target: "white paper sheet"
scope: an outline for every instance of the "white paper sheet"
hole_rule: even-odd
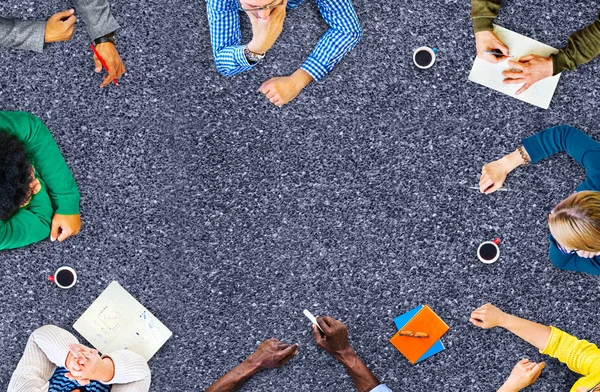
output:
[[[534,84],[527,90],[519,95],[514,94],[523,84],[503,84],[504,77],[501,74],[504,70],[509,69],[508,59],[496,64],[489,63],[477,56],[469,76],[469,80],[485,86],[508,95],[512,97],[542,108],[548,109],[559,80],[560,74],[540,80]],[[516,61],[521,57],[531,54],[535,54],[548,57],[559,50],[534,40],[496,25],[494,25],[494,31],[498,37],[505,45],[509,47],[509,54],[515,57],[509,59]]]
[[[132,296],[114,280],[100,295],[76,322],[73,327],[95,348],[101,353],[106,354],[116,350],[127,349],[139,354],[148,361],[171,336],[172,332]]]

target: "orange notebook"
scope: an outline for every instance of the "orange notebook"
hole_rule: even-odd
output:
[[[407,324],[389,340],[413,365],[449,330],[449,326],[436,314],[433,311],[428,305],[425,305]],[[430,335],[426,338],[418,338],[400,335],[401,331],[422,332]]]

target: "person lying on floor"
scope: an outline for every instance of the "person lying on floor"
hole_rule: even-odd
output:
[[[120,350],[100,356],[96,350],[81,345],[73,335],[65,330],[53,325],[47,325],[35,330],[29,338],[23,356],[19,362],[10,380],[7,392],[109,392],[149,392],[151,381],[151,375],[148,365],[143,357],[129,350]]]
[[[513,152],[498,160],[484,165],[480,179],[480,191],[489,194],[502,187],[509,173],[519,166],[529,163],[536,163],[559,152],[566,152],[586,170],[586,178],[577,188],[577,193],[573,194],[562,201],[548,214],[549,233],[549,259],[557,268],[600,275],[600,143],[574,127],[566,125],[560,125],[543,130],[537,134],[522,140],[522,145]]]
[[[600,350],[596,345],[570,335],[553,326],[547,326],[511,315],[488,303],[478,308],[471,313],[469,321],[476,326],[486,329],[497,327],[501,327],[506,329],[537,348],[542,353],[553,357],[566,364],[571,370],[582,375],[575,383],[569,391],[574,392],[600,391]],[[521,369],[513,370],[516,374],[511,376],[497,392],[517,392],[536,381],[544,366],[543,362],[538,364],[527,360],[521,364]]]
[[[42,240],[50,236],[52,241],[63,241],[79,232],[81,225],[79,206],[80,196],[77,186],[49,130],[39,118],[24,112],[0,112],[0,250],[22,247]]]

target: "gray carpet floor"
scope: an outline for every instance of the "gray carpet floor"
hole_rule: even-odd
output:
[[[42,118],[51,129],[80,186],[83,224],[82,233],[62,244],[47,241],[1,254],[0,299],[0,387],[5,388],[32,330],[49,322],[68,328],[112,280],[117,280],[171,329],[174,335],[149,363],[154,376],[151,391],[195,391],[204,389],[251,353],[260,341],[272,337],[300,345],[300,353],[283,368],[260,373],[244,386],[243,391],[351,391],[354,386],[342,366],[314,345],[303,309],[339,318],[348,325],[352,345],[380,380],[396,391],[490,391],[499,386],[519,359],[548,360],[546,369],[532,391],[566,391],[578,377],[557,361],[540,355],[535,349],[504,330],[479,330],[467,322],[471,310],[489,301],[516,315],[554,325],[583,338],[600,343],[596,296],[599,278],[555,269],[547,258],[547,213],[583,180],[583,170],[565,155],[517,171],[506,182],[511,191],[486,196],[467,187],[477,185],[480,166],[513,150],[523,138],[549,126],[568,122],[600,140],[598,120],[600,60],[563,75],[549,110],[543,110],[467,81],[475,52],[469,2],[354,1],[365,34],[362,41],[324,81],[310,85],[292,104],[276,109],[256,90],[265,79],[294,72],[327,28],[312,0],[289,14],[284,31],[267,60],[253,71],[228,79],[219,76],[213,64],[204,1],[112,1],[114,14],[123,27],[118,34],[118,46],[128,71],[119,88],[99,89],[100,76],[95,74],[84,25],[80,22],[72,42],[50,45],[43,54],[1,50],[0,102],[3,110],[25,110]],[[570,34],[597,18],[600,2],[506,0],[498,24],[553,46],[564,47]],[[443,339],[447,350],[412,367],[387,341],[394,333],[393,317],[426,302],[452,327]],[[42,19],[71,5],[67,0],[9,1],[0,4],[0,14]],[[46,276],[65,263],[77,269],[81,279],[75,288],[63,292],[46,281]],[[479,242],[501,236],[501,259],[493,265],[482,265],[474,255]],[[423,44],[440,48],[435,66],[423,72],[412,65],[412,51]],[[250,36],[249,22],[243,21],[244,36]]]

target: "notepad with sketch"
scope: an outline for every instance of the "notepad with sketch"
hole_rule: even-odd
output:
[[[478,57],[476,57],[468,79],[474,82],[508,95],[512,97],[542,108],[548,109],[559,80],[560,74],[540,80],[534,84],[524,92],[519,95],[514,94],[523,84],[506,84],[502,82],[504,78],[501,73],[510,68],[507,59],[499,63],[492,64]],[[559,51],[554,48],[522,35],[496,25],[494,25],[494,31],[498,37],[509,49],[509,54],[514,57],[509,59],[516,61],[521,57],[531,54],[535,54],[547,57]]]
[[[171,337],[172,332],[130,294],[114,280],[99,296],[75,323],[73,327],[95,348],[101,353],[109,353],[113,351],[124,349],[130,350],[142,356],[148,361],[164,344]]]

